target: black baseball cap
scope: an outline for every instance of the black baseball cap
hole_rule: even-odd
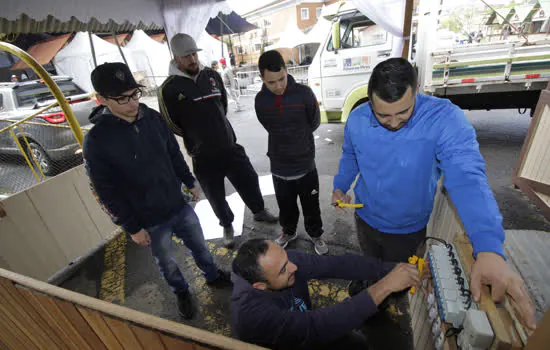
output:
[[[135,80],[130,70],[126,64],[117,62],[115,63],[105,63],[98,66],[92,71],[91,76],[92,84],[96,92],[105,97],[117,97],[129,90],[139,87],[143,87],[143,85],[138,84]]]

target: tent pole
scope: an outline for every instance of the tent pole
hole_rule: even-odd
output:
[[[411,43],[411,35],[412,17],[414,9],[414,0],[406,0],[405,11],[405,17],[403,25],[403,36],[404,40],[402,52],[402,58],[408,59],[409,53],[409,47]]]
[[[218,18],[220,22],[220,26],[221,40],[221,54],[222,58],[224,57],[224,53],[223,40],[223,22],[218,13]]]
[[[92,55],[94,66],[94,70],[97,66],[97,61],[95,53],[95,49],[93,43],[92,37],[92,33],[90,32],[88,32],[90,44]]]
[[[125,64],[128,66],[128,62],[127,61],[120,45],[116,36],[116,35],[115,31],[112,31],[112,34],[113,38]]]

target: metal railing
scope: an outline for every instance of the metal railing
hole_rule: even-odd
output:
[[[237,85],[241,95],[250,96],[257,94],[260,90],[262,86],[262,82],[259,70],[252,70],[246,71],[236,72]],[[297,66],[287,67],[288,73],[294,77],[297,82],[303,84],[308,85],[308,75],[309,65],[307,66]]]

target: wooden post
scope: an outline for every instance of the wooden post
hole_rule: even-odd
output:
[[[403,26],[403,30],[404,44],[402,52],[402,58],[407,59],[409,54],[409,48],[411,40],[411,36],[412,16],[414,8],[414,0],[406,0],[405,13],[405,17]]]

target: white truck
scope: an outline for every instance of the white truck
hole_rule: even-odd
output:
[[[523,41],[502,41],[485,44],[476,44],[442,49],[437,47],[437,25],[440,0],[422,0],[418,24],[417,43],[414,61],[418,69],[421,92],[449,99],[463,109],[496,109],[513,108],[534,110],[541,90],[545,88],[550,77],[550,40],[542,40],[528,44]],[[366,17],[350,2],[332,4],[324,9],[323,16],[332,22],[332,29],[316,53],[308,72],[308,84],[313,90],[320,104],[323,122],[345,122],[353,109],[368,100],[367,85],[373,68],[380,62],[391,57],[399,57],[401,53],[396,47],[396,38]]]

